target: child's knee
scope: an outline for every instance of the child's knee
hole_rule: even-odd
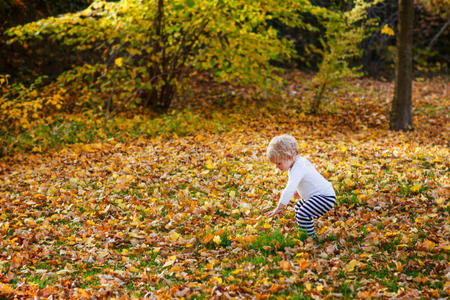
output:
[[[298,211],[298,215],[302,216],[303,217],[312,217],[312,214],[304,207],[306,206],[303,206],[299,208]]]

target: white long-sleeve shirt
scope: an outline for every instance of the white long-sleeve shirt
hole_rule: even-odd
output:
[[[324,178],[306,158],[298,156],[292,166],[288,171],[288,176],[289,178],[286,186],[281,195],[279,202],[285,205],[289,204],[290,201],[293,197],[296,190],[303,200],[308,200],[311,196],[319,194],[329,196],[334,196],[336,195],[331,183]]]

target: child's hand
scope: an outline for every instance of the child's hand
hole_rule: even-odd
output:
[[[297,191],[296,190],[293,197],[296,199],[299,199],[300,197]]]
[[[273,217],[275,215],[281,213],[285,208],[287,206],[280,203],[279,204],[273,211],[266,213],[266,217]]]

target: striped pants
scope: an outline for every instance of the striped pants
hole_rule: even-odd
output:
[[[310,236],[315,237],[314,230],[314,222],[313,218],[317,218],[323,215],[334,207],[336,200],[336,196],[314,195],[305,201],[301,199],[296,203],[295,208],[296,223]]]

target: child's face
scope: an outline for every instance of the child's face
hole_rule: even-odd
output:
[[[292,165],[294,161],[294,158],[292,157],[287,159],[286,159],[275,162],[276,165],[279,170],[284,171],[288,170]]]

